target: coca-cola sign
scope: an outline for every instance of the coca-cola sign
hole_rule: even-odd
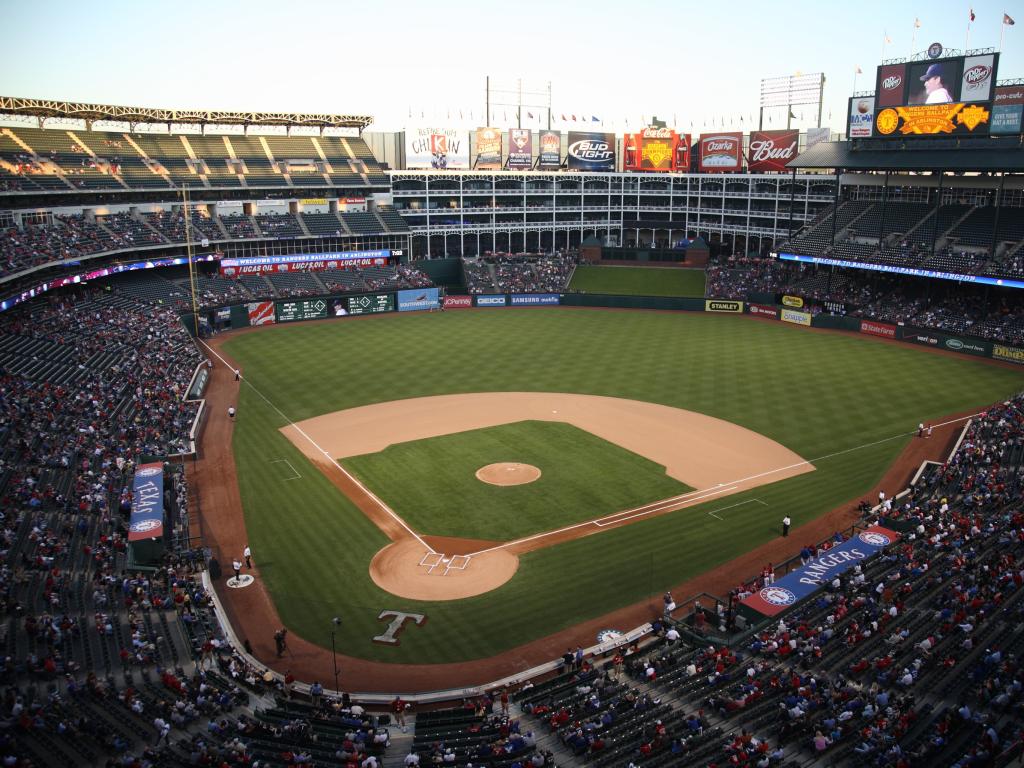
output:
[[[700,160],[699,167],[702,172],[726,172],[742,170],[742,133],[721,133],[710,135],[702,135],[700,141]]]
[[[751,133],[747,160],[748,170],[752,172],[779,172],[787,170],[787,164],[798,156],[798,146],[799,134],[798,130],[779,130],[777,131],[755,131]]]
[[[665,138],[672,139],[674,132],[672,129],[664,128],[645,127],[642,132],[642,138]]]

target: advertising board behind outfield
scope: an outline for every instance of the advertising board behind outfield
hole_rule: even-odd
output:
[[[471,308],[473,304],[472,296],[466,295],[446,295],[444,298],[443,305],[445,309],[454,308]]]
[[[1024,365],[1024,349],[998,344],[993,344],[992,353],[992,359],[1008,361],[1017,364]]]
[[[399,312],[436,309],[440,306],[439,289],[434,287],[403,290],[397,291],[397,304]]]
[[[731,300],[706,300],[705,305],[705,311],[710,312],[739,313],[743,313],[743,302]]]
[[[790,309],[783,309],[781,313],[781,321],[807,326],[810,326],[812,317],[809,313],[797,311]]]
[[[476,298],[476,307],[482,307],[501,306],[503,307],[507,305],[507,297],[502,294],[500,295],[478,295]]]
[[[559,304],[559,294],[513,294],[511,297],[511,305],[533,306],[540,305],[555,305]]]
[[[778,319],[778,311],[776,307],[758,304],[748,304],[749,313],[753,315],[768,317],[775,319]]]
[[[860,332],[865,334],[878,336],[892,339],[896,339],[897,326],[874,321],[862,320],[860,326]]]

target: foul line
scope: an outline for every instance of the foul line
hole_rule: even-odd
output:
[[[658,512],[669,511],[669,507],[681,503],[686,504],[716,495],[728,490],[735,490],[738,485],[771,475],[806,466],[811,466],[818,462],[917,434],[917,429],[860,445],[827,454],[724,483],[720,483],[716,486],[665,499],[645,506],[627,510],[600,518],[533,535],[471,553],[472,556],[502,549],[518,544],[555,535],[590,525],[602,528],[624,520],[628,520]],[[981,416],[984,412],[974,414],[931,425],[934,429],[958,423]],[[707,494],[694,499],[687,498],[696,494]],[[605,522],[624,515],[629,516],[610,522]]]
[[[284,478],[285,482],[286,481],[301,479],[301,474],[292,466],[288,460],[284,459],[270,460],[268,463],[286,463],[294,474],[294,477]]]
[[[359,488],[383,510],[395,520],[412,536],[431,553],[436,552],[420,536],[407,525],[405,521],[392,510],[360,481],[343,468],[338,461],[331,456],[329,452],[320,447],[312,438],[288,417],[270,400],[243,376],[242,381],[247,385],[258,395],[292,427],[347,478]],[[231,371],[235,370],[217,351],[200,338],[195,339],[206,348]]]

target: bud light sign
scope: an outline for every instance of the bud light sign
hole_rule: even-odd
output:
[[[613,133],[595,133],[570,131],[568,138],[568,166],[569,170],[592,171],[615,171],[615,137]]]
[[[755,131],[751,133],[747,162],[749,172],[779,172],[787,170],[787,164],[798,156],[798,130],[780,130],[778,131]]]

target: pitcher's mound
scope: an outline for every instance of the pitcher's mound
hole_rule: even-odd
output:
[[[370,576],[378,586],[394,595],[411,599],[430,601],[453,600],[476,596],[500,587],[514,576],[519,564],[519,558],[505,548],[471,556],[446,554],[428,555],[422,544],[412,539],[389,544],[376,554],[370,564]]]
[[[533,465],[508,462],[502,462],[484,466],[476,471],[475,476],[484,483],[500,486],[510,486],[524,484],[536,481],[541,475],[541,470]]]

